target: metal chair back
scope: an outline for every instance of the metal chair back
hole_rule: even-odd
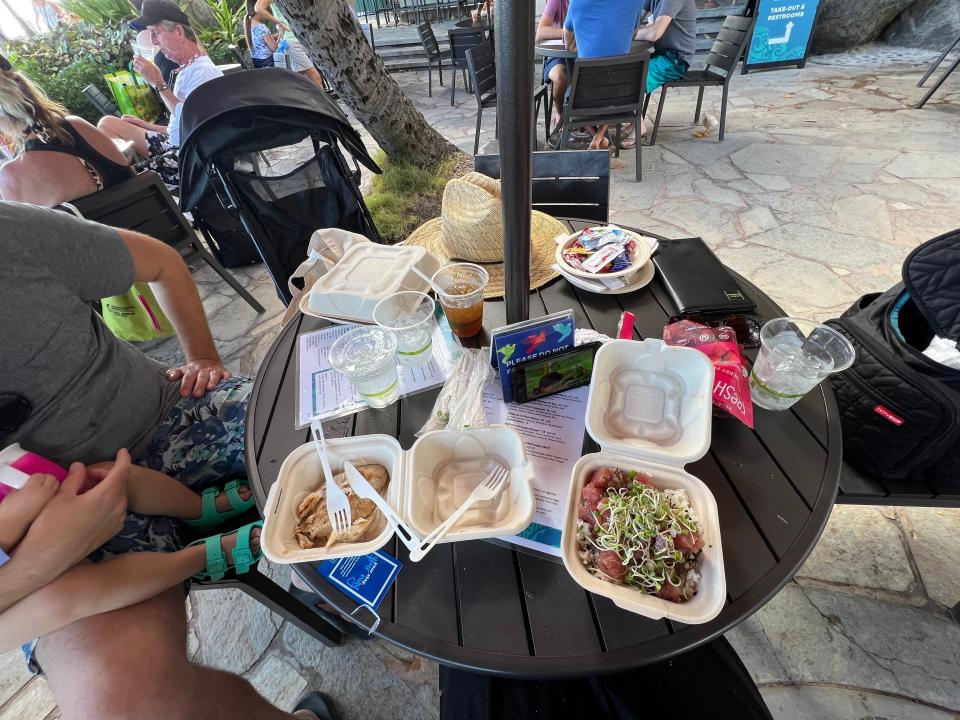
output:
[[[109,115],[120,116],[120,112],[114,101],[106,95],[95,85],[91,84],[82,89],[82,93],[100,115]]]
[[[743,55],[745,47],[751,37],[754,18],[741,16],[727,15],[714,43],[706,59],[706,70],[721,70],[724,76],[730,75]]]
[[[532,208],[555,217],[567,217],[602,222],[608,222],[609,204],[610,174],[609,152],[605,150],[583,150],[579,151],[539,151],[533,153],[532,172]],[[475,170],[490,177],[500,179],[500,156],[491,154],[475,156]]]
[[[592,118],[612,121],[623,115],[628,121],[631,115],[638,112],[644,94],[646,56],[620,56],[578,60],[574,67],[570,95],[566,110],[577,119]]]
[[[237,44],[232,44],[227,47],[231,52],[236,60],[243,69],[254,69],[252,58],[249,50],[240,48]]]
[[[467,29],[450,29],[448,33],[452,62],[457,67],[466,67],[466,51],[483,43],[485,39],[485,32],[481,29],[465,28]]]
[[[479,103],[483,103],[484,96],[496,91],[496,76],[495,57],[493,49],[488,42],[484,42],[467,50],[465,55],[474,90],[475,95]]]
[[[427,20],[416,27],[424,50],[429,60],[436,59],[440,54],[439,46],[431,25]]]

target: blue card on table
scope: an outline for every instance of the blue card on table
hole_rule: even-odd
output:
[[[380,551],[363,556],[342,558],[323,561],[317,569],[318,573],[345,594],[360,603],[376,609],[393,583],[402,566],[400,561]]]
[[[491,343],[491,362],[498,367],[504,402],[512,402],[512,385],[510,369],[519,362],[574,348],[574,317],[572,309],[550,315],[495,329],[492,334]]]

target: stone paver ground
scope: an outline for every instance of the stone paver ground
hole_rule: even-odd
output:
[[[952,80],[924,110],[911,109],[922,93],[915,87],[930,53],[872,45],[858,52],[813,59],[804,70],[740,76],[733,81],[725,140],[691,138],[692,94],[670,94],[657,147],[644,149],[644,182],[633,183],[633,152],[625,152],[613,173],[611,219],[672,236],[702,235],[725,262],[756,283],[792,314],[822,318],[836,315],[862,293],[885,289],[898,279],[900,262],[919,242],[960,225],[960,84]],[[945,611],[960,599],[960,510],[837,507],[817,548],[797,575],[768,605],[728,635],[750,670],[775,717],[793,720],[836,719],[944,720],[960,716],[960,627]],[[191,594],[189,652],[197,661],[243,674],[269,699],[286,708],[304,688],[319,688],[334,696],[346,720],[438,717],[437,666],[380,641],[354,641],[329,650],[239,592],[224,590]],[[231,371],[251,376],[279,330],[280,305],[264,270],[250,267],[237,273],[268,310],[258,317],[207,269],[195,273],[216,339]],[[16,652],[0,654],[0,720],[54,718],[60,716],[43,678],[30,679]],[[427,98],[425,74],[398,74],[401,85],[434,125],[465,151],[472,150],[475,105],[466,95],[451,109],[446,88]],[[171,362],[178,356],[174,342],[148,347],[149,354]],[[489,114],[482,144],[493,139],[493,115]],[[705,110],[716,113],[717,96],[707,92]]]

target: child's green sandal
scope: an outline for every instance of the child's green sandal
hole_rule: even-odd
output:
[[[201,491],[201,517],[194,519],[184,519],[188,526],[200,532],[204,532],[219,526],[228,520],[247,511],[255,505],[255,498],[252,492],[246,501],[239,494],[240,480],[232,480],[221,488],[211,487]],[[219,511],[216,506],[216,499],[221,493],[225,494],[230,505],[229,510]]]
[[[231,552],[232,562],[227,557],[227,553],[222,549],[221,539],[223,535],[219,534],[191,543],[187,547],[204,544],[206,554],[206,566],[204,570],[193,575],[193,579],[205,581],[220,581],[231,567],[238,575],[248,572],[263,556],[262,550],[252,551],[251,546],[251,533],[253,529],[260,528],[262,533],[263,521],[258,521],[243,526],[234,532],[237,536],[237,543]]]

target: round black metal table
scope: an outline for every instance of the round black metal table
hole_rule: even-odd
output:
[[[816,543],[830,514],[837,492],[841,462],[840,424],[831,388],[823,383],[788,411],[774,413],[756,408],[754,431],[732,419],[714,419],[711,451],[685,469],[709,485],[719,509],[728,597],[720,616],[702,626],[646,619],[617,608],[610,600],[585,592],[571,579],[562,564],[491,542],[473,541],[438,545],[419,563],[410,562],[405,547],[394,539],[383,550],[403,560],[404,568],[378,609],[382,620],[377,635],[442,664],[491,673],[535,677],[578,676],[626,670],[659,661],[713,639],[756,612],[793,577]],[[251,400],[247,428],[248,471],[260,509],[286,455],[309,439],[307,430],[295,431],[296,335],[322,327],[326,322],[299,314],[280,335],[260,368]],[[635,338],[658,338],[675,309],[657,279],[641,290],[624,295],[601,295],[579,290],[560,277],[531,295],[531,317],[572,307],[578,327],[591,327],[613,338],[622,309],[635,313]],[[371,410],[325,424],[329,436],[387,433],[409,449],[432,408],[436,390],[409,397],[384,410]],[[346,615],[358,606],[323,580],[311,563],[293,566],[303,578],[326,601]],[[506,324],[503,301],[485,302],[483,342],[491,328]],[[743,280],[763,319],[785,314],[764,294]],[[586,222],[568,221],[575,230]]]
[[[554,57],[567,59],[578,58],[577,50],[568,50],[561,45],[548,45],[541,43],[534,45],[534,52],[537,57]],[[634,40],[631,45],[630,53],[647,52],[652,48],[652,43],[645,41]]]
[[[455,27],[462,29],[481,29],[485,31],[493,31],[493,23],[485,16],[479,20],[475,21],[469,18],[456,22]]]

